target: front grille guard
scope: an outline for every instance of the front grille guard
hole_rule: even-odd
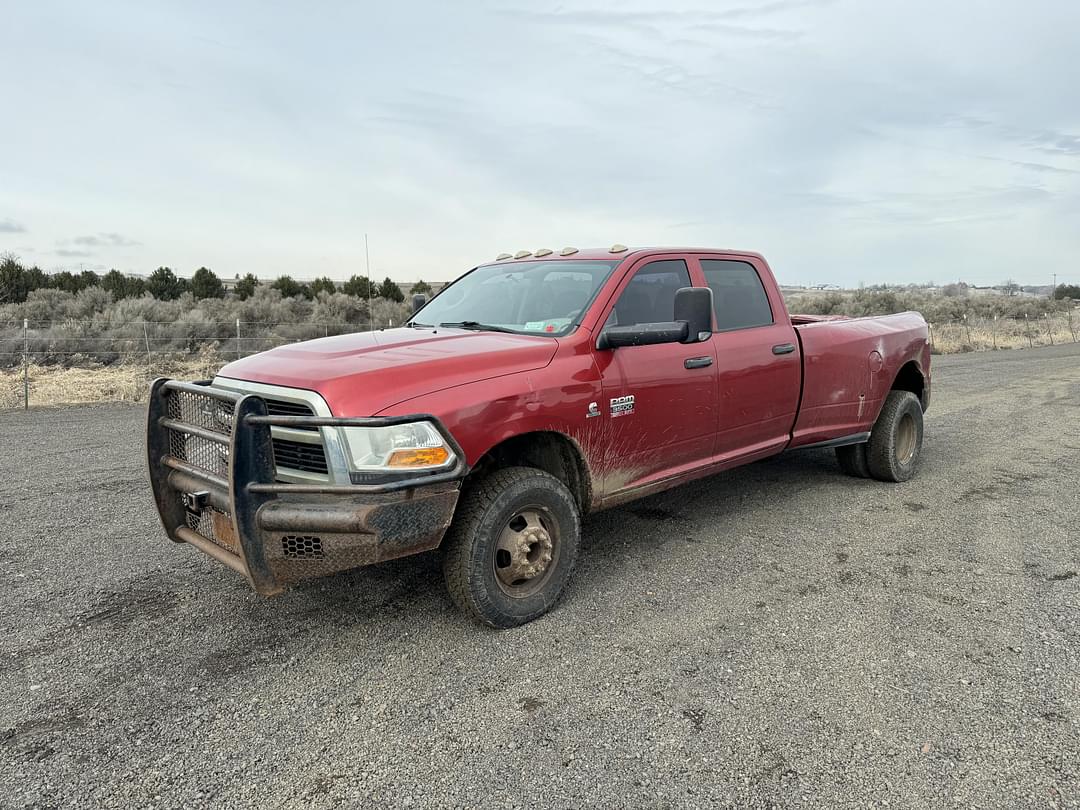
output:
[[[258,512],[265,504],[288,495],[345,496],[387,493],[462,479],[468,470],[461,448],[437,418],[426,414],[386,417],[270,416],[263,397],[211,387],[210,381],[188,382],[159,378],[151,385],[146,441],[150,480],[158,512],[166,532],[174,542],[190,544],[249,579],[258,593],[271,596],[284,590],[266,559],[264,533],[258,522]],[[457,458],[452,468],[420,478],[365,484],[299,484],[278,482],[270,428],[371,427],[388,426],[422,420],[431,421]],[[210,425],[191,417],[194,399],[179,407],[170,398],[187,396],[208,400],[211,414]],[[216,458],[206,449],[220,447]],[[215,424],[214,414],[227,416]],[[192,442],[195,453],[186,452]]]

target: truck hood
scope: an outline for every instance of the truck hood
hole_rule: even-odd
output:
[[[312,390],[322,395],[335,416],[370,416],[405,400],[464,384],[544,367],[552,360],[558,345],[554,338],[442,328],[430,329],[399,328],[386,330],[354,333],[283,346],[229,363],[217,375],[237,380]]]

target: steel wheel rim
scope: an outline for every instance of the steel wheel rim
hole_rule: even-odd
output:
[[[901,419],[897,427],[895,447],[897,460],[901,463],[906,464],[910,462],[915,454],[917,442],[917,431],[913,417],[909,414],[905,414]]]
[[[496,584],[506,594],[514,598],[525,598],[538,592],[550,579],[557,565],[560,549],[558,525],[550,511],[544,507],[531,506],[518,509],[505,524],[496,542],[492,555],[492,563]]]

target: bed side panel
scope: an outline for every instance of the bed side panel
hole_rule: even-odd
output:
[[[796,330],[802,345],[804,368],[803,396],[791,443],[793,447],[868,431],[876,419],[888,391],[899,370],[907,361],[915,360],[921,367],[928,357],[926,350],[927,327],[921,315],[912,311],[895,315],[797,324]]]

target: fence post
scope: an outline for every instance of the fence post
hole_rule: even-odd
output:
[[[1052,329],[1052,322],[1049,313],[1045,313],[1045,316],[1047,324],[1048,336],[1051,344],[1053,347],[1054,343]]]
[[[993,348],[996,352],[997,348],[997,344],[996,337],[997,330],[998,314],[994,313],[993,317],[991,331],[992,329],[992,340]]]
[[[151,351],[148,336],[147,324],[143,322],[144,341],[147,354],[147,361],[148,379],[152,380],[153,378]]]
[[[932,353],[934,349],[934,340],[933,327],[932,323],[927,322],[928,330],[928,338],[930,345]]]
[[[236,348],[237,360],[241,359],[241,322],[238,317],[236,320]]]
[[[1076,334],[1073,322],[1073,310],[1070,308],[1067,313],[1068,321],[1068,326],[1073,343],[1077,341]]]
[[[28,366],[28,319],[24,317],[23,331],[24,329],[24,346],[23,359],[24,381],[24,410],[28,410],[29,404]]]
[[[1029,342],[1029,348],[1033,348],[1033,341],[1030,329],[1030,323],[1028,314],[1025,313],[1024,317],[1025,319],[1025,332]]]

